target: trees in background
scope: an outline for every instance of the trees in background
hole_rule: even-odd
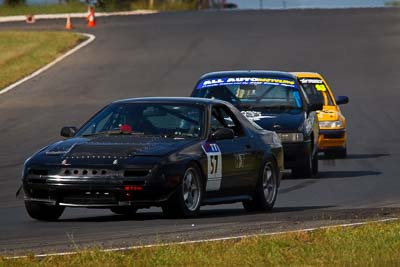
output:
[[[4,0],[4,4],[7,5],[16,5],[25,4],[25,0]]]
[[[214,2],[224,2],[224,0],[58,0],[59,4],[65,3],[76,2],[91,3],[104,10],[129,10],[132,6],[138,6],[143,8],[147,8],[154,9],[152,8],[169,9],[191,9],[195,8],[200,9],[205,9],[209,8],[213,6]],[[3,0],[3,4],[13,6],[22,4],[26,4],[26,0]],[[45,0],[42,1],[45,2]]]

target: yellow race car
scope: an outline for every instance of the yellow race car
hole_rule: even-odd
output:
[[[323,109],[317,112],[318,116],[320,132],[318,143],[319,145],[319,150],[330,156],[346,157],[347,153],[347,144],[346,121],[338,105],[349,103],[349,98],[346,96],[339,96],[335,98],[330,88],[324,78],[319,73],[301,72],[295,72],[294,75],[296,75],[301,84],[304,88],[307,95],[310,101],[314,101],[323,98]]]

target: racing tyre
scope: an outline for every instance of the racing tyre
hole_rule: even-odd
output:
[[[342,158],[346,158],[347,156],[347,147],[346,147],[339,149],[337,152],[337,157]]]
[[[29,201],[25,201],[25,207],[27,212],[30,216],[31,218],[43,221],[56,221],[62,214],[65,208],[61,206],[57,205],[55,206],[51,206],[41,203]]]
[[[318,153],[315,153],[315,154],[312,159],[312,175],[313,177],[317,176],[319,170],[319,166]]]
[[[123,215],[135,215],[138,209],[134,207],[129,206],[127,207],[114,207],[110,208],[111,211],[116,214]]]
[[[309,153],[303,164],[303,165],[297,167],[292,169],[292,176],[296,178],[308,178],[312,176],[313,172],[313,163],[316,157],[318,156],[312,157],[312,153]]]
[[[344,158],[348,157],[347,156],[347,148],[345,145],[345,147],[332,150],[329,150],[325,152],[325,155],[329,157]]]
[[[168,217],[176,218],[177,217],[188,217],[193,216],[197,214],[200,208],[203,198],[204,192],[203,188],[202,177],[200,169],[194,164],[190,164],[186,170],[183,177],[181,185],[177,189],[176,191],[162,206],[163,213]]]
[[[274,161],[268,160],[264,165],[262,172],[260,175],[253,198],[252,200],[247,200],[242,202],[244,207],[248,211],[268,211],[272,209],[276,200],[278,189],[278,169]]]

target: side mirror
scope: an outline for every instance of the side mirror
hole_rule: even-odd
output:
[[[346,96],[338,96],[335,100],[337,105],[347,104],[349,102],[349,98]]]
[[[77,131],[77,128],[75,127],[63,127],[61,130],[60,135],[63,137],[73,137]]]
[[[210,140],[216,140],[233,139],[234,137],[234,132],[232,129],[228,128],[220,128],[210,134]]]

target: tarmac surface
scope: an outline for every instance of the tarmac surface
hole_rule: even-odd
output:
[[[261,233],[399,216],[400,212],[400,165],[400,116],[400,86],[399,80],[400,60],[400,9],[383,9],[252,11],[166,13],[142,16],[108,17],[98,19],[96,29],[87,29],[81,19],[73,21],[76,31],[92,33],[97,36],[95,41],[39,76],[0,96],[0,254],[5,255],[73,250],[78,247],[94,245],[113,247],[168,241],[194,240],[250,233]],[[349,95],[350,103],[342,108],[348,122],[348,159],[332,159],[321,156],[319,178],[311,179],[287,179],[282,183],[275,209],[272,213],[245,213],[240,204],[204,207],[199,217],[188,219],[166,219],[159,209],[142,210],[137,217],[114,215],[109,210],[67,209],[59,222],[40,222],[30,219],[24,210],[23,201],[15,198],[15,193],[20,184],[20,174],[24,160],[40,148],[60,138],[57,134],[63,125],[80,125],[101,107],[116,99],[144,96],[184,96],[189,95],[198,77],[206,72],[231,69],[259,69],[291,71],[318,71],[324,75],[337,95]],[[0,30],[16,29],[63,30],[64,20],[39,20],[34,26],[16,22],[0,24]]]

